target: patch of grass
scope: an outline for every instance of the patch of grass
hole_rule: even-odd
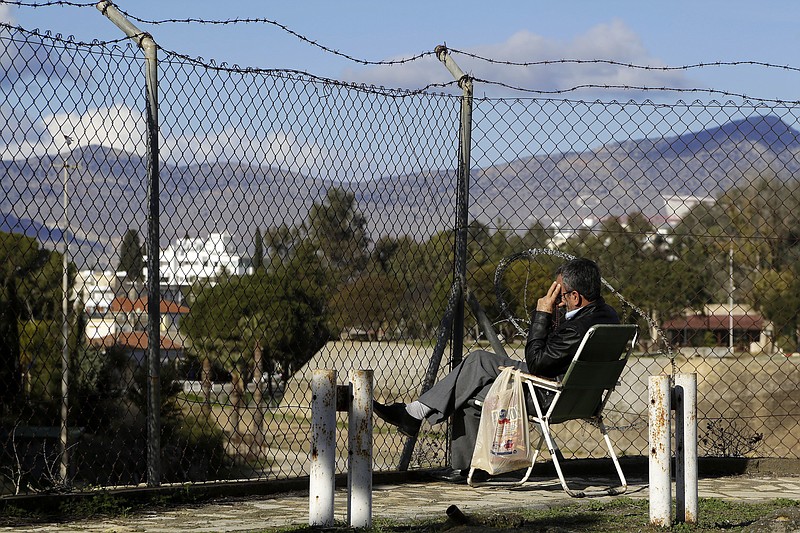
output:
[[[778,499],[761,503],[750,503],[734,502],[717,499],[699,499],[699,520],[697,524],[674,523],[669,529],[649,525],[649,502],[643,499],[617,498],[611,500],[589,500],[568,505],[543,509],[527,509],[468,514],[462,523],[451,519],[423,519],[407,523],[400,523],[384,519],[376,520],[369,531],[376,533],[390,532],[431,533],[452,530],[461,533],[477,533],[481,531],[536,532],[648,532],[694,532],[698,533],[746,531],[751,524],[780,510],[800,508],[800,500]],[[347,525],[338,523],[332,528],[316,528],[308,526],[294,526],[263,530],[273,533],[300,533],[335,530],[348,531]]]
[[[65,499],[57,505],[34,501],[23,507],[0,501],[0,526],[16,526],[55,522],[59,523],[100,517],[121,518],[130,517],[142,512],[157,509],[167,509],[182,505],[192,505],[202,500],[187,487],[167,494],[156,494],[144,497],[130,497],[102,492]]]
[[[106,493],[101,493],[89,497],[66,501],[59,506],[59,514],[63,516],[86,518],[101,516],[123,517],[128,516],[133,507],[123,499]]]

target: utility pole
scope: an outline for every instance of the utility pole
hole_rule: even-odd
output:
[[[734,283],[733,264],[733,240],[731,240],[729,251],[729,297],[728,301],[729,307],[729,351],[732,355],[734,352],[734,327],[733,312],[734,300],[733,295],[735,287]]]
[[[69,164],[69,154],[63,162],[63,223],[62,236],[63,240],[62,269],[62,333],[63,341],[61,359],[62,366],[61,385],[61,417],[60,440],[61,453],[60,474],[61,481],[66,485],[68,481],[69,451],[68,434],[69,392],[69,336],[70,332],[69,323],[69,262],[70,248],[69,237],[70,229],[68,215],[68,177],[69,169],[78,167]],[[72,141],[72,137],[64,135],[69,152]]]

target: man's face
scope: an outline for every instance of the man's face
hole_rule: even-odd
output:
[[[558,305],[565,307],[567,312],[574,310],[579,306],[581,297],[578,292],[569,287],[565,287],[562,276],[558,275],[556,282],[560,285],[561,299]]]

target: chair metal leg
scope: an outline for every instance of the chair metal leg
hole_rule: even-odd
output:
[[[619,461],[612,444],[611,440],[608,435],[607,429],[602,419],[603,418],[598,418],[599,426],[605,441],[619,478],[621,486],[613,488],[613,495],[621,494],[627,491],[627,482],[620,465]]]
[[[598,419],[600,430],[604,438],[617,473],[619,477],[621,485],[614,487],[609,487],[602,489],[577,491],[570,488],[567,483],[562,471],[558,456],[560,452],[550,432],[549,425],[545,422],[541,424],[541,427],[558,476],[563,489],[571,496],[575,498],[623,494],[627,489],[627,483],[622,472],[618,459],[612,445],[605,426],[602,421],[602,419]]]

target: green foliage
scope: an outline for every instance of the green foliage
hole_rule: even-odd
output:
[[[72,424],[85,428],[90,432],[100,432],[107,431],[114,426],[115,421],[122,419],[125,414],[125,399],[127,392],[134,386],[130,356],[119,346],[112,346],[102,351],[91,347],[81,347],[72,360],[70,385],[71,391],[71,406]]]
[[[352,327],[375,331],[383,328],[389,331],[396,329],[407,317],[402,314],[402,302],[405,297],[405,291],[400,279],[388,273],[377,272],[375,273],[366,273],[351,281],[342,284],[332,298],[330,304],[333,316],[333,322],[337,331]]]
[[[120,271],[125,271],[128,279],[140,282],[143,278],[143,270],[144,266],[143,255],[143,247],[137,230],[132,229],[128,229],[122,239],[118,253],[118,264],[117,269]]]
[[[36,359],[38,347],[50,348],[44,338],[44,331],[50,332],[52,320],[61,320],[62,297],[63,257],[59,254],[42,249],[35,239],[21,235],[0,232],[0,384],[0,406],[7,407],[20,400],[24,388],[23,375],[29,370],[26,366]],[[68,274],[70,281],[74,278],[75,267],[71,265]],[[27,352],[23,355],[21,343],[24,334]],[[34,321],[34,325],[28,325],[28,321]]]
[[[249,276],[233,276],[214,285],[208,285],[197,292],[190,312],[182,322],[181,328],[191,339],[195,351],[221,363],[227,370],[233,370],[241,357],[249,358],[256,343],[262,346],[264,357],[288,373],[302,366],[329,338],[326,303],[328,298],[326,279],[316,255],[303,255],[273,271],[260,270]]]
[[[316,250],[320,251],[325,259],[325,266],[333,272],[336,279],[345,281],[363,271],[369,257],[368,245],[369,241],[366,218],[357,208],[354,194],[338,187],[330,187],[322,203],[315,203],[311,208],[308,215],[309,235]]]
[[[54,402],[61,397],[61,381],[62,365],[61,360],[63,341],[61,323],[51,320],[30,320],[21,324],[20,331],[20,359],[22,374],[24,394],[29,401],[33,400]]]
[[[256,228],[256,231],[254,239],[254,248],[252,260],[252,265],[254,270],[258,270],[264,268],[264,253],[263,240],[261,232],[259,228]]]

